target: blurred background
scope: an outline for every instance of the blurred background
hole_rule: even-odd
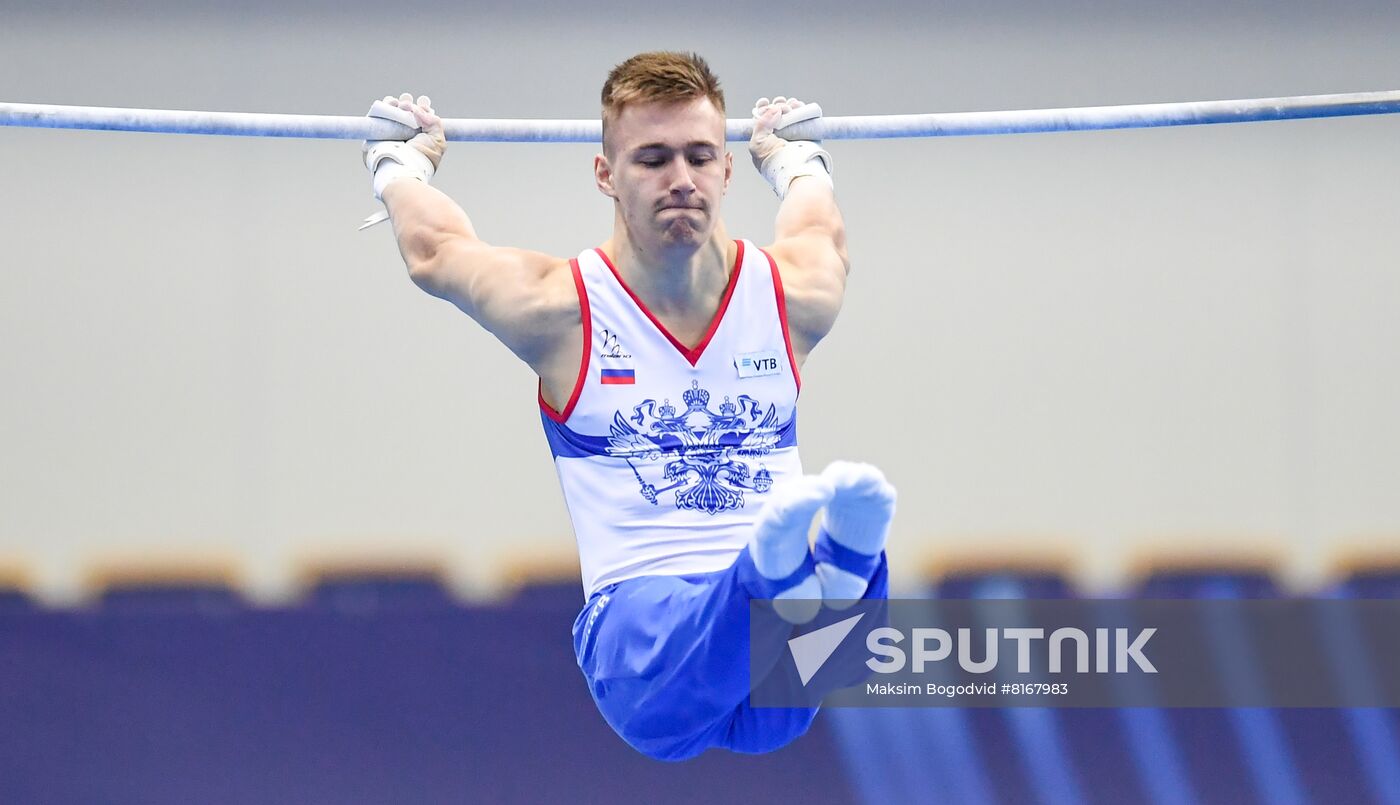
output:
[[[5,190],[0,199],[0,724],[0,800],[17,802],[690,801],[739,800],[1025,802],[1400,802],[1395,714],[1377,711],[831,712],[791,748],[758,759],[713,754],[678,767],[634,756],[600,721],[570,655],[569,626],[583,599],[570,527],[539,424],[533,375],[472,322],[409,283],[387,227],[354,232],[374,203],[356,143],[3,129]],[[889,555],[901,595],[1396,595],[1400,566],[1400,241],[1400,117],[1375,117],[1115,132],[830,143],[854,267],[843,318],[803,370],[801,445],[810,469],[841,457],[879,464],[902,492]],[[734,118],[762,94],[818,100],[830,115],[990,110],[1281,96],[1400,88],[1400,7],[1390,2],[1071,2],[646,4],[332,3],[0,2],[0,100],[31,103],[355,115],[385,93],[428,93],[444,117],[591,118],[608,68],[642,49],[698,50],[722,77]],[[486,241],[571,256],[604,240],[613,214],[591,181],[592,145],[453,144],[435,183],[462,204]],[[724,208],[732,234],[768,244],[777,203],[735,143],[736,175]]]

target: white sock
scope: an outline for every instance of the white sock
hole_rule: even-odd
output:
[[[860,554],[875,556],[883,550],[894,513],[896,492],[878,469],[871,465],[837,461],[827,467],[821,475],[832,482],[835,492],[825,511],[823,527],[833,541]],[[870,579],[825,562],[816,565],[816,575],[828,607],[837,610],[844,609],[865,595]]]
[[[757,571],[766,578],[775,580],[785,578],[796,572],[809,557],[808,532],[813,518],[819,509],[829,501],[833,493],[831,483],[819,476],[804,476],[773,492],[760,514],[748,547]],[[815,575],[809,575],[793,586],[775,594],[774,608],[783,619],[797,624],[809,622],[820,610],[822,594],[821,583]]]
[[[773,602],[774,611],[786,622],[798,625],[807,623],[817,616],[821,608],[823,599],[823,586],[816,574],[811,574],[796,585],[775,595]]]
[[[820,594],[828,608],[839,611],[846,609],[864,597],[870,580],[822,561],[816,565],[814,577],[819,582]]]
[[[877,555],[884,547],[895,510],[896,492],[879,469],[872,465],[836,460],[824,470],[821,477],[830,481],[834,489],[834,494],[825,511],[824,526],[828,534],[839,544],[861,554]]]
[[[833,492],[831,483],[822,477],[809,475],[796,479],[783,487],[774,490],[761,511],[749,544],[750,554],[760,574],[769,579],[782,579],[797,571],[809,553],[807,536],[813,518],[819,509],[831,499]]]

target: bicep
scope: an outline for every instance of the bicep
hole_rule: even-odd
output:
[[[412,276],[414,281],[427,292],[452,303],[494,335],[523,360],[534,366],[567,334],[570,323],[577,324],[578,303],[569,262],[556,257],[521,249],[490,246],[479,242],[450,242],[443,246],[430,264]]]

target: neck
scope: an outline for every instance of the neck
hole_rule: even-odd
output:
[[[602,245],[625,283],[650,309],[659,314],[671,313],[679,315],[712,313],[717,307],[727,285],[736,250],[722,222],[718,223],[708,239],[693,247],[663,248],[632,240],[620,216],[612,237]]]

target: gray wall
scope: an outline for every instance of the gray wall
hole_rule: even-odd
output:
[[[1133,557],[1165,547],[1274,552],[1301,582],[1349,550],[1400,545],[1400,241],[1400,118],[1382,117],[1142,131],[831,144],[855,267],[843,319],[806,368],[801,441],[810,469],[840,456],[879,463],[903,492],[893,545],[904,580],[926,561],[952,555],[1065,553],[1089,583],[1111,584]],[[237,564],[260,595],[286,594],[297,562],[323,557],[441,556],[465,590],[490,588],[519,559],[569,561],[573,543],[539,424],[532,375],[472,322],[408,282],[386,226],[356,234],[357,221],[375,208],[355,143],[5,129],[0,260],[0,567],[20,568],[53,599],[75,595],[90,568],[114,561],[222,559]],[[639,49],[698,49],[723,77],[735,117],[758,95],[782,93],[819,100],[832,115],[1141,103],[1388,89],[1400,87],[1400,6],[1356,0],[1324,3],[979,3],[850,8],[832,2],[684,5],[619,3],[512,11],[410,2],[391,14],[378,4],[184,4],[151,1],[116,11],[74,4],[0,4],[0,100],[91,105],[355,115],[386,92],[428,92],[446,117],[592,117],[606,69]],[[485,239],[569,256],[604,239],[612,211],[591,183],[589,145],[453,145],[437,184],[463,204]],[[735,234],[769,241],[776,204],[739,147],[725,216]]]

